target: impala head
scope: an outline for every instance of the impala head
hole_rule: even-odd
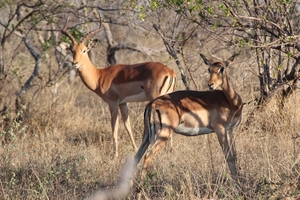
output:
[[[95,39],[86,44],[89,39],[90,38],[94,35],[102,30],[101,23],[101,19],[99,16],[100,24],[99,28],[96,29],[90,32],[85,36],[83,38],[80,43],[77,43],[76,39],[68,32],[67,33],[67,28],[69,17],[68,17],[66,21],[64,28],[60,31],[65,35],[72,41],[72,45],[63,42],[59,45],[64,49],[70,49],[73,55],[73,66],[77,68],[79,68],[85,64],[90,62],[90,60],[88,54],[88,53],[92,47],[94,47],[98,41],[99,40]]]
[[[222,86],[224,79],[225,81],[224,76],[226,79],[226,69],[230,63],[234,60],[235,55],[231,56],[227,61],[219,62],[214,62],[207,58],[202,54],[200,54],[205,64],[209,66],[208,70],[210,74],[210,77],[208,82],[208,86],[210,90],[215,90],[218,86]]]

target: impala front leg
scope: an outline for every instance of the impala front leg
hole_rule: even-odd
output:
[[[115,158],[118,157],[118,127],[119,123],[118,110],[118,103],[111,103],[109,104],[109,108],[111,115],[111,124],[113,135],[113,140],[114,138],[113,144],[114,142],[114,148]]]
[[[237,172],[236,163],[236,159],[232,143],[231,133],[230,132],[228,136],[225,127],[222,126],[221,128],[215,129],[218,139],[219,142],[224,154],[226,160],[229,167],[232,178],[232,179],[236,181],[237,179]]]
[[[133,147],[135,150],[136,152],[137,150],[137,149],[133,135],[131,127],[131,125],[129,117],[128,108],[126,103],[122,103],[124,104],[120,104],[119,106],[122,116],[125,126],[126,129],[130,137]]]
[[[233,165],[231,167],[229,166],[229,168],[231,172],[231,174],[234,174],[234,180],[236,180],[238,172],[237,173],[236,162],[236,152],[234,148],[233,140],[232,135],[233,129],[231,128],[226,131],[227,135],[226,133],[228,144],[228,151],[230,151],[226,154],[228,154],[228,159],[230,159],[228,163],[228,166],[229,164]]]

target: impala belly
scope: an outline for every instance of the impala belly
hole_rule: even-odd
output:
[[[147,98],[145,92],[143,92],[129,96],[127,96],[123,99],[122,100],[120,103],[133,102],[142,102],[147,101]]]
[[[128,83],[122,84],[120,89],[122,92],[123,99],[122,99],[121,103],[132,102],[143,102],[148,100],[144,89],[142,85],[144,83],[140,82],[132,82]]]
[[[207,134],[214,132],[214,130],[210,128],[205,127],[195,128],[188,127],[184,126],[183,122],[182,124],[178,124],[180,125],[175,129],[175,133],[176,133],[187,136],[196,136],[200,135]]]
[[[211,133],[215,131],[210,127],[209,116],[209,114],[206,110],[200,109],[192,112],[188,112],[184,113],[181,117],[181,122],[175,130],[176,133],[181,134],[187,136],[194,136]]]
[[[122,92],[122,95],[119,96],[122,98],[120,103],[133,102],[142,102],[147,101],[149,100],[146,95],[144,85],[143,87],[144,83],[142,82],[136,82],[138,81],[134,82],[123,83],[117,87],[120,89],[118,90]]]

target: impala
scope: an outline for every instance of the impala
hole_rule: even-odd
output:
[[[61,43],[60,46],[64,49],[68,49],[72,51],[73,55],[73,65],[77,70],[82,81],[86,87],[98,95],[108,104],[111,117],[111,126],[113,134],[115,157],[118,157],[118,126],[119,122],[118,111],[118,107],[119,107],[126,129],[130,137],[133,146],[137,151],[137,148],[133,136],[128,113],[127,102],[142,102],[152,100],[159,96],[172,92],[174,88],[176,75],[174,71],[168,67],[158,62],[149,62],[131,65],[121,64],[113,65],[106,68],[98,68],[93,65],[89,59],[88,52],[99,41],[96,39],[92,40],[87,44],[86,44],[91,37],[102,30],[100,18],[100,27],[91,31],[84,37],[80,43],[77,43],[76,39],[67,31],[68,18],[64,27],[61,32],[69,38],[72,42],[72,46],[67,43]]]
[[[147,104],[144,114],[144,133],[141,146],[135,156],[135,164],[137,165],[146,151],[150,143],[153,144],[150,150],[146,153],[141,175],[141,182],[145,178],[149,164],[155,156],[163,147],[174,132],[186,136],[195,136],[207,134],[215,132],[228,164],[232,178],[236,180],[237,176],[236,157],[232,139],[232,130],[241,122],[243,103],[241,98],[235,91],[229,82],[226,73],[226,69],[230,62],[234,61],[234,56],[230,57],[227,61],[221,62],[213,62],[200,53],[205,64],[209,66],[208,69],[210,76],[208,83],[209,91],[178,91],[168,94],[159,97]],[[215,90],[219,85],[223,90]]]

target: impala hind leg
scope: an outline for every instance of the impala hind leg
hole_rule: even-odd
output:
[[[137,151],[137,147],[134,139],[131,127],[131,125],[129,117],[128,108],[126,103],[122,103],[124,104],[120,104],[119,107],[121,112],[125,127],[130,137],[133,147],[135,150],[136,151]]]
[[[141,176],[141,182],[146,177],[147,171],[147,170],[153,159],[157,154],[165,145],[168,138],[158,138],[157,140],[149,152],[148,151],[144,157],[144,162],[142,171]]]
[[[144,162],[141,174],[140,187],[142,187],[143,183],[144,180],[147,174],[147,170],[153,159],[157,154],[165,145],[169,137],[162,137],[158,136],[158,138],[155,142],[153,146],[152,146],[150,151],[148,151],[144,157]],[[138,193],[138,199],[141,199],[141,193],[139,188]]]

